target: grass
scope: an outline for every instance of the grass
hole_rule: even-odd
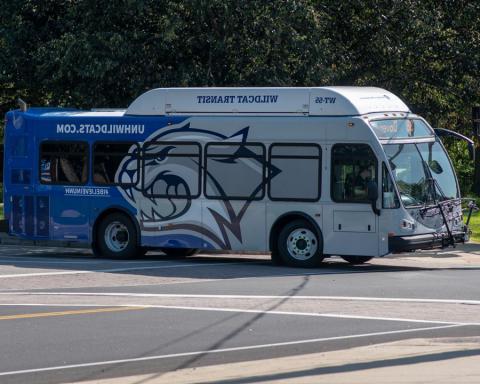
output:
[[[471,228],[472,234],[470,240],[476,242],[480,242],[480,212],[474,212],[471,217],[471,219],[469,224],[470,230]]]

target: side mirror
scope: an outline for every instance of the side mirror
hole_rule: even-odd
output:
[[[376,202],[378,199],[378,186],[376,182],[374,181],[370,181],[367,185],[367,197],[371,202],[372,210],[375,214],[379,216],[380,215],[380,211],[376,206]]]
[[[452,136],[457,139],[467,142],[468,151],[471,158],[471,160],[475,162],[475,145],[474,141],[454,131],[449,130],[447,129],[439,128],[435,128],[434,130],[436,135],[439,137],[450,136]],[[480,126],[480,120],[476,123]]]

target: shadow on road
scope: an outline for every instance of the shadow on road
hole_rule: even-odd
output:
[[[178,370],[190,367],[205,356],[211,351],[222,348],[226,343],[253,325],[265,316],[267,311],[273,311],[291,298],[301,293],[310,280],[310,276],[304,276],[301,282],[294,287],[285,291],[281,298],[270,299],[271,305],[262,313],[258,313],[239,326],[233,329],[227,334],[212,342],[210,346],[206,349],[206,352],[195,355],[176,366],[173,370]],[[201,333],[242,315],[241,313],[234,313],[225,318],[193,331],[168,343],[161,344],[160,346],[141,355],[140,357],[155,355],[169,346],[176,344],[184,340],[187,340],[192,337],[198,337]],[[114,367],[107,369],[102,369],[101,372],[94,372],[80,379],[83,381],[94,378],[99,373],[104,374],[110,370],[114,370],[119,367]],[[157,378],[161,377],[165,373],[159,373],[144,380],[140,380],[134,384],[142,384],[146,382],[152,382]],[[249,309],[255,309],[259,307],[258,304],[250,307]]]
[[[368,263],[360,265],[352,265],[337,257],[325,259],[320,267],[311,269],[297,268],[273,265],[270,260],[269,255],[236,255],[214,254],[200,254],[184,259],[168,257],[158,252],[150,252],[144,257],[133,260],[119,260],[95,259],[89,250],[56,248],[36,248],[13,246],[5,246],[0,248],[0,266],[7,266],[26,269],[30,273],[35,273],[36,268],[46,273],[50,271],[83,271],[108,273],[122,275],[135,275],[153,277],[200,279],[222,279],[252,277],[271,277],[288,275],[295,276],[338,274],[373,273],[399,272],[406,271],[427,271],[439,269],[446,270],[480,270],[475,266],[453,266],[445,265],[427,266],[424,261],[421,265],[409,265],[399,256],[389,257],[390,264],[381,263],[379,259],[374,259]],[[430,253],[424,257],[433,257]],[[421,253],[414,256],[421,257]],[[411,254],[404,254],[405,258]]]

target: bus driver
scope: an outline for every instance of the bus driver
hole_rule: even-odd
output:
[[[365,166],[361,167],[361,168],[354,181],[354,186],[353,190],[355,199],[356,198],[366,198],[367,196],[367,190],[368,184],[371,180],[371,172],[368,167]]]

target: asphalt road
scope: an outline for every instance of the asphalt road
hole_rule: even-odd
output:
[[[178,369],[347,349],[359,346],[413,338],[480,336],[480,245],[470,245],[451,250],[402,255],[373,261],[365,265],[353,266],[333,257],[321,268],[310,270],[272,266],[265,255],[199,255],[183,260],[167,259],[155,252],[135,261],[95,260],[87,250],[10,246],[0,247],[0,383],[52,383],[80,381],[147,373],[163,374]]]

